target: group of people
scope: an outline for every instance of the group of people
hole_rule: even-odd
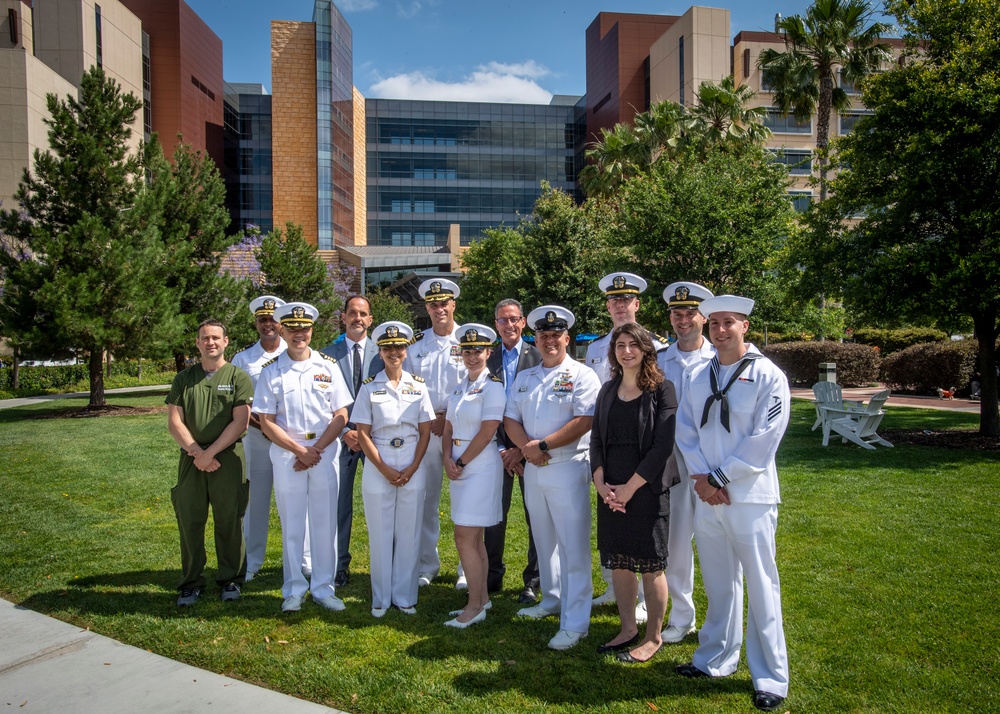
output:
[[[494,326],[454,323],[459,286],[445,278],[426,280],[420,287],[432,328],[418,333],[402,322],[386,322],[372,329],[371,305],[362,294],[349,297],[343,309],[345,339],[318,352],[309,347],[316,308],[264,295],[251,303],[260,340],[225,364],[226,327],[210,319],[197,328],[201,362],[178,375],[168,397],[171,433],[181,448],[178,484],[172,494],[181,534],[183,577],[178,605],[193,605],[205,587],[204,531],[209,504],[213,507],[221,598],[233,601],[263,563],[272,484],[283,531],[283,611],[299,610],[307,593],[323,608],[343,610],[335,588],[348,583],[355,466],[362,460],[362,493],[369,538],[373,617],[383,617],[390,607],[415,615],[419,589],[439,576],[439,510],[443,481],[448,480],[461,587],[467,602],[443,624],[462,629],[484,621],[505,575],[504,544],[514,480],[522,490],[529,540],[519,618],[559,617],[559,628],[547,645],[556,651],[571,648],[587,636],[592,606],[616,601],[622,626],[616,636],[596,648],[627,663],[647,662],[664,646],[698,631],[699,645],[691,661],[676,668],[683,677],[722,677],[735,672],[742,647],[744,580],[748,596],[747,655],[757,708],[771,712],[787,697],[788,667],[774,549],[779,495],[775,454],[789,419],[789,388],[782,372],[745,339],[753,300],[731,295],[716,296],[698,283],[676,282],[663,291],[676,339],[673,345],[636,322],[646,281],[623,271],[600,280],[614,329],[590,345],[583,364],[570,355],[571,309],[547,304],[525,314],[518,300],[507,298],[496,305]],[[591,572],[591,483],[597,492],[597,540],[606,591],[594,599]],[[696,630],[693,539],[697,544],[708,609],[701,630]],[[240,439],[249,426],[245,470]],[[525,327],[534,331],[534,346],[521,337]]]

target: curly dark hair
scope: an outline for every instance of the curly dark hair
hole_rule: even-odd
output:
[[[647,330],[634,322],[630,322],[614,329],[609,346],[609,362],[611,378],[615,379],[622,375],[622,369],[615,352],[615,345],[619,337],[623,334],[633,337],[643,353],[643,358],[637,378],[637,385],[643,392],[651,392],[658,388],[665,378],[657,363],[656,353],[651,339]]]

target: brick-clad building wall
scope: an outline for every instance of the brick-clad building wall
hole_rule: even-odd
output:
[[[304,238],[313,245],[318,245],[317,192],[316,43],[314,22],[271,21],[272,106],[272,144],[276,149],[273,156],[273,220],[276,228],[282,228],[288,220],[302,225]]]

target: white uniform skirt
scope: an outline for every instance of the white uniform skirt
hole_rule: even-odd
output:
[[[495,525],[502,520],[502,505],[503,471],[502,460],[494,442],[490,442],[476,458],[464,467],[462,476],[456,480],[449,480],[449,487],[452,521],[457,525],[472,527],[486,527]],[[452,446],[452,459],[459,459],[468,445],[464,443],[460,446]]]

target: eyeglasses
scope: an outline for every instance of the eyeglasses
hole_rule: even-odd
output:
[[[496,323],[499,325],[517,325],[520,321],[524,319],[522,315],[518,317],[506,318],[496,318]]]

